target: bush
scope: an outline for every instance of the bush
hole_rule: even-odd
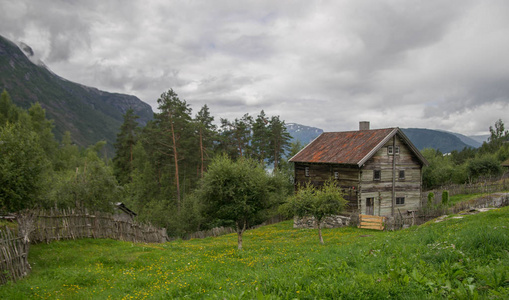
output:
[[[434,205],[435,197],[433,192],[429,192],[427,198],[427,205],[428,209],[431,209]]]
[[[446,207],[449,202],[449,192],[446,190],[445,189],[442,193],[442,204]]]
[[[470,178],[475,179],[481,177],[488,177],[500,175],[503,171],[501,166],[498,160],[493,156],[489,155],[475,158],[469,161],[467,165],[467,172]]]

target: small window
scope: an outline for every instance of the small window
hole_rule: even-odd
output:
[[[381,170],[374,170],[373,175],[373,180],[381,180]]]
[[[309,177],[309,167],[305,167],[305,177]]]
[[[393,154],[399,155],[400,151],[399,146],[388,146],[388,155],[395,155]]]
[[[404,205],[405,203],[405,197],[396,197],[396,205]]]
[[[405,180],[405,171],[404,170],[400,170],[399,173],[399,179],[403,180],[404,178]]]
[[[335,180],[339,179],[339,173],[340,172],[336,171],[334,173],[334,179],[337,179]]]

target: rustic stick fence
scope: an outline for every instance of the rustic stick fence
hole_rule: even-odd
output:
[[[47,243],[57,240],[87,238],[109,238],[124,241],[146,243],[162,243],[168,240],[166,230],[157,228],[149,224],[144,224],[133,221],[129,221],[118,218],[111,214],[98,212],[90,213],[86,210],[63,209],[65,210],[43,210],[33,211],[33,229],[30,234],[30,240],[34,243],[46,242]]]
[[[10,280],[16,281],[24,277],[30,273],[31,269],[28,259],[29,243],[22,236],[18,236],[17,232],[13,232],[7,227],[0,230],[0,286],[6,283]]]
[[[166,230],[157,228],[149,224],[144,224],[123,219],[111,214],[98,212],[90,213],[85,210],[78,210],[68,209],[66,210],[40,210],[26,211],[17,217],[18,226],[17,230],[12,230],[7,227],[0,230],[0,285],[7,283],[10,280],[15,281],[27,276],[31,269],[27,259],[30,243],[47,243],[60,240],[86,238],[109,238],[128,242],[147,243],[162,243],[168,240]]]
[[[490,207],[500,207],[509,206],[509,194],[505,193],[494,193],[489,195],[468,201],[457,203],[453,206],[433,205],[432,207],[424,206],[418,211],[411,211],[410,213],[406,212],[398,211],[396,215],[387,219],[386,224],[386,229],[391,230],[395,230],[415,225],[419,225],[443,215],[454,214],[471,209],[474,209]]]
[[[421,196],[423,208],[427,203],[427,198],[429,193],[434,193],[434,204],[440,204],[442,201],[442,191],[448,191],[450,196],[462,194],[484,194],[488,195],[500,191],[509,190],[509,173],[505,173],[502,177],[493,178],[479,181],[474,183],[460,184],[453,184],[445,185],[439,188],[434,189],[423,192]]]
[[[198,238],[215,237],[236,232],[234,228],[228,227],[217,227],[209,230],[200,231],[187,234],[182,238],[185,240],[194,239]],[[263,222],[262,224],[251,227],[248,229],[254,229],[262,226],[274,224],[284,221],[286,219],[280,215],[276,215]]]

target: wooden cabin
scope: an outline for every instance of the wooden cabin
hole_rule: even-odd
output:
[[[294,177],[296,188],[307,182],[320,186],[328,179],[335,180],[344,193],[344,197],[348,202],[348,211],[369,215],[390,216],[401,213],[402,214],[419,209],[421,205],[422,177],[422,167],[428,164],[424,157],[399,128],[392,128],[369,130],[369,122],[360,122],[359,131],[335,132],[329,132],[323,133],[289,160],[295,165]]]

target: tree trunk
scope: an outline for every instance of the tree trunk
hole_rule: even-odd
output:
[[[319,236],[319,237],[320,242],[323,246],[324,242],[322,235],[321,226],[321,221],[317,221],[317,224]]]
[[[199,142],[200,146],[201,164],[201,177],[203,177],[204,171],[204,157],[203,140],[202,142],[203,138],[202,128],[200,128],[199,133]]]
[[[181,202],[180,191],[179,175],[178,158],[178,157],[175,134],[171,113],[170,116],[170,120],[172,137],[173,146],[172,144],[175,167],[176,188],[177,190],[177,210],[180,214],[180,206]]]
[[[132,182],[132,174],[133,168],[132,164],[133,160],[133,145],[134,144],[130,143],[130,152],[129,169],[129,182]]]
[[[274,157],[274,171],[277,170],[278,166],[278,155],[279,157],[278,152],[279,152],[278,150],[278,146],[275,142]]]
[[[238,250],[242,250],[242,232],[240,231],[237,232],[238,236]]]
[[[240,222],[236,222],[237,231],[238,239],[238,250],[242,250],[242,235],[246,228],[246,221],[244,221],[242,227],[241,226],[239,223]]]

